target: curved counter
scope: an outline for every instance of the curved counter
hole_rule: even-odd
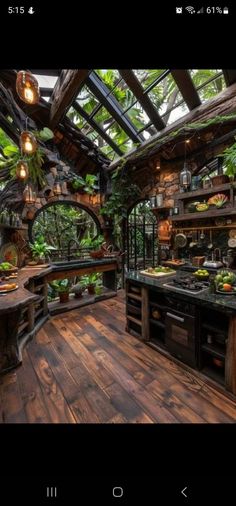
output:
[[[116,290],[117,261],[113,259],[103,259],[92,261],[64,262],[50,265],[46,268],[24,267],[18,271],[17,283],[19,288],[6,294],[0,294],[0,373],[6,372],[22,363],[22,350],[24,346],[37,332],[48,318],[50,314],[47,299],[48,290],[47,285],[51,280],[72,277],[79,275],[89,274],[93,272],[103,272],[103,284],[105,288],[111,291],[114,297]],[[69,310],[62,307],[61,310]]]

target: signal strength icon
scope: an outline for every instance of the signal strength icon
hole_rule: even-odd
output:
[[[186,12],[189,12],[190,14],[194,14],[195,12],[195,10],[193,6],[188,6],[184,8],[188,11]]]
[[[204,7],[203,7],[197,11],[197,14],[204,13]]]

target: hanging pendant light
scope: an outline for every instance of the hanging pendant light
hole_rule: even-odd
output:
[[[23,195],[25,203],[30,204],[32,204],[36,202],[36,194],[31,185],[29,184],[28,183],[24,191]]]
[[[32,133],[28,131],[23,131],[20,136],[20,146],[23,153],[29,155],[34,154],[37,149],[38,144],[37,143],[36,139]]]
[[[186,159],[186,144],[190,142],[190,140],[188,139],[186,140],[185,138],[184,147],[185,145],[184,158],[184,166],[181,172],[180,173],[180,185],[183,191],[188,191],[189,188],[191,184],[192,176],[190,171],[187,166]]]
[[[16,166],[16,175],[17,179],[21,180],[23,181],[27,179],[29,175],[28,163],[23,160],[19,160]]]
[[[28,104],[35,104],[39,102],[40,96],[40,92],[38,82],[36,79],[30,72],[26,71],[20,71],[17,73],[16,86],[16,90],[21,100]]]
[[[62,190],[60,182],[59,177],[56,177],[53,188],[54,195],[56,195],[57,196],[62,194]]]

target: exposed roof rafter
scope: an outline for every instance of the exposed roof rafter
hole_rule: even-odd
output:
[[[94,72],[91,72],[89,76],[87,77],[86,82],[87,85],[92,92],[105,107],[117,122],[120,126],[133,141],[133,142],[138,143],[142,142],[144,139],[142,135],[138,134],[137,130],[133,124],[125,114],[120,105],[113,95],[111,95],[110,91],[107,87],[99,78]]]
[[[97,131],[98,134],[104,139],[107,144],[109,144],[112,149],[120,156],[122,156],[122,152],[119,148],[100,126],[91,118],[90,117],[82,107],[76,102],[75,101],[72,105],[75,110],[87,121],[93,129]]]
[[[223,69],[223,73],[225,80],[227,86],[229,86],[234,83],[236,82],[236,69]]]
[[[161,130],[165,128],[165,124],[163,120],[160,116],[148,95],[144,93],[144,90],[142,86],[132,70],[128,69],[118,69],[122,77],[134,95],[140,103],[146,113],[157,130]]]
[[[171,73],[189,109],[192,110],[197,107],[201,105],[201,101],[197,91],[191,78],[190,74],[188,70],[178,69],[174,70],[171,70]]]
[[[60,121],[64,116],[82,86],[90,71],[87,69],[71,69],[67,70],[63,70],[55,85],[51,98],[50,123],[51,128],[54,128]]]

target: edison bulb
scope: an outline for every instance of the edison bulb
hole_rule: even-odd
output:
[[[21,179],[25,179],[26,177],[26,171],[24,166],[22,165],[21,165],[19,173],[19,175]]]
[[[19,161],[16,167],[16,177],[20,180],[24,180],[28,178],[29,173],[28,166],[26,162],[22,160],[23,161]]]
[[[26,139],[24,143],[24,151],[28,153],[31,153],[33,150],[33,145],[29,137],[27,138]]]
[[[32,89],[28,87],[25,87],[24,90],[24,96],[27,102],[32,103],[33,103],[34,99],[34,94]]]

